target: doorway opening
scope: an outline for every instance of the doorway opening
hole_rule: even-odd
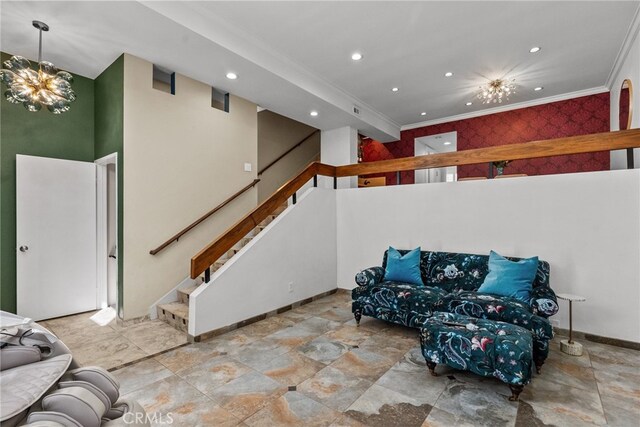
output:
[[[117,153],[113,153],[95,161],[97,168],[97,280],[98,296],[97,307],[104,309],[108,307],[113,308],[118,315],[122,318],[122,308],[118,303],[118,277],[119,273],[118,260],[118,186]]]
[[[457,152],[457,131],[415,138],[414,143],[414,156],[428,155],[438,153]],[[454,182],[457,181],[457,166],[451,166],[449,167],[415,170],[414,181],[416,183]]]

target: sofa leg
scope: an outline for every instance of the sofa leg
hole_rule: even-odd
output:
[[[430,361],[426,361],[427,366],[431,375],[433,376],[437,376],[438,375],[435,371],[435,369],[437,365],[436,363]]]
[[[544,359],[542,359],[534,358],[534,362],[537,374],[541,374],[541,369],[544,363]]]
[[[354,312],[354,315],[356,322],[358,328],[360,325],[361,317],[362,315],[360,311],[359,310]]]
[[[509,398],[509,401],[518,401],[520,393],[523,391],[524,386],[522,385],[509,385],[509,386],[511,390],[512,394]]]

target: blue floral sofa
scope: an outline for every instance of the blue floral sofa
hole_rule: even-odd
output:
[[[373,317],[415,328],[421,328],[435,312],[447,312],[477,318],[504,322],[516,325],[531,331],[533,340],[533,357],[538,373],[548,355],[549,342],[553,337],[553,330],[547,318],[559,311],[555,294],[549,285],[550,268],[546,261],[539,261],[530,301],[526,304],[516,299],[477,292],[488,273],[488,255],[426,251],[421,251],[420,264],[421,275],[424,286],[383,280],[388,252],[385,251],[381,266],[366,269],[358,273],[355,278],[358,286],[352,291],[352,311],[358,325],[362,315]],[[408,250],[400,250],[401,255],[407,254]],[[516,262],[520,258],[507,258]]]

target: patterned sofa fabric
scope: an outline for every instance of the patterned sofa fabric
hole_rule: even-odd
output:
[[[418,286],[407,283],[386,281],[374,285],[366,286],[359,286],[351,291],[351,297],[355,306],[362,308],[361,313],[365,314],[373,311],[367,306],[398,312],[407,312],[411,311],[429,316],[435,311],[443,307],[444,301],[447,293],[441,289],[424,286]]]
[[[488,255],[427,251],[421,251],[420,267],[423,283],[427,286],[440,288],[448,292],[475,291],[481,286],[488,272]],[[549,317],[557,313],[558,309],[557,300],[554,292],[550,287],[549,283],[550,267],[548,262],[541,260],[538,265],[536,277],[532,285],[533,290],[530,302],[530,311],[543,317]],[[364,270],[356,275],[356,283],[360,284],[365,283],[370,284],[382,282],[387,256],[386,250],[383,257],[382,267],[374,267]],[[364,276],[376,281],[374,282],[364,282]],[[510,260],[517,261],[522,258],[506,257]],[[409,250],[399,250],[402,255],[406,254]]]
[[[444,363],[456,369],[467,370],[483,376],[493,376],[510,385],[513,393],[511,400],[517,400],[523,386],[529,383],[531,379],[532,355],[533,346],[530,332],[523,328],[507,323],[476,318],[450,313],[436,312],[426,323],[420,332],[421,350],[431,371],[435,374],[435,364]]]
[[[355,279],[356,283],[360,286],[367,286],[376,284],[382,282],[384,276],[385,268],[376,266],[363,270],[356,275]]]
[[[418,327],[428,319],[434,311],[442,311],[491,320],[502,321],[525,327],[533,333],[534,359],[538,372],[548,354],[549,342],[553,336],[551,324],[545,319],[559,311],[555,294],[549,285],[549,264],[545,261],[539,262],[530,303],[526,304],[514,299],[475,292],[483,282],[488,272],[488,255],[425,251],[421,252],[420,265],[421,274],[425,287],[394,282],[384,282],[384,276],[387,254],[385,250],[382,266],[369,268],[356,275],[356,282],[359,286],[352,292],[353,304],[352,310],[358,322],[362,314],[413,327]],[[408,250],[400,250],[401,254],[406,254]],[[515,262],[520,258],[509,257]]]
[[[532,313],[529,306],[515,299],[468,291],[455,294],[450,294],[445,297],[445,311],[450,313],[495,321],[500,321],[519,326],[531,332],[534,342],[534,359],[538,372],[548,354],[549,341],[553,338],[553,328],[547,319]]]
[[[479,288],[488,273],[488,257],[480,255],[442,252],[429,252],[428,261],[427,283],[445,290],[448,292],[455,292],[463,290],[475,290]]]
[[[450,292],[475,291],[481,286],[488,272],[488,255],[480,255],[461,253],[437,252],[428,252],[427,273],[425,284],[442,288]],[[555,294],[549,285],[549,279],[550,267],[548,262],[540,260],[538,266],[535,279],[532,285],[533,290],[530,302],[530,310],[536,314],[546,317],[556,314],[558,310],[557,300]],[[512,261],[518,261],[522,258],[506,257]]]

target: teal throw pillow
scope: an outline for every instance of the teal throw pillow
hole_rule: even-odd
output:
[[[511,261],[491,250],[488,265],[488,273],[483,283],[478,290],[479,292],[515,298],[528,304],[532,290],[532,284],[536,276],[538,264],[538,257],[534,257],[517,261]]]
[[[391,281],[395,281],[413,284],[423,286],[423,283],[420,270],[420,264],[421,248],[419,247],[403,255],[396,249],[390,246],[387,253],[387,260],[385,270],[384,280]]]

